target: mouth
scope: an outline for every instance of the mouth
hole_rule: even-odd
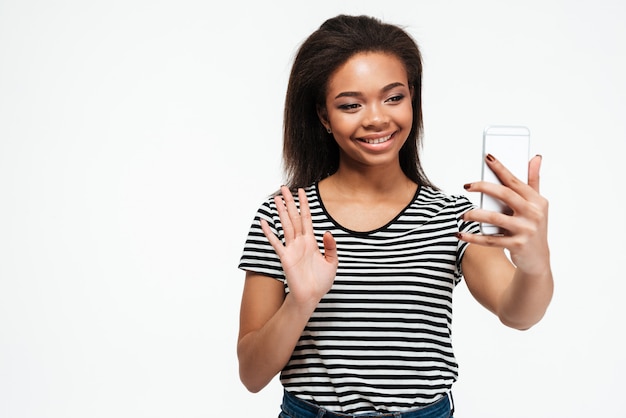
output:
[[[390,134],[388,135],[383,137],[375,138],[358,138],[359,141],[364,142],[370,144],[378,144],[383,143],[389,140],[393,135],[394,134]]]

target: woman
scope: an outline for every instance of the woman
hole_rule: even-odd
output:
[[[486,162],[503,184],[476,182],[464,186],[470,192],[484,192],[505,201],[515,212],[510,216],[476,209],[464,196],[447,196],[430,182],[420,166],[419,153],[422,130],[421,93],[422,66],[420,52],[414,40],[400,28],[369,17],[341,15],[328,20],[302,43],[292,67],[285,104],[284,155],[287,184],[261,205],[250,230],[239,267],[246,272],[241,308],[238,347],[241,380],[251,392],[260,391],[278,372],[285,390],[280,416],[293,418],[363,416],[452,417],[451,388],[458,375],[450,337],[453,287],[463,278],[475,299],[499,317],[506,326],[525,330],[541,320],[549,304],[553,287],[547,239],[547,201],[539,193],[539,155],[530,160],[528,185],[518,180],[490,154]],[[499,225],[509,232],[503,236],[483,236],[478,233],[480,221]],[[503,249],[510,251],[511,264]]]

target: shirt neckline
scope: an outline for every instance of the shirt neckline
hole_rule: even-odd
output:
[[[357,231],[345,227],[332,217],[325,206],[319,190],[319,182],[315,182],[313,185],[314,192],[321,208],[326,217],[332,222],[334,226],[348,233],[358,235],[371,235],[384,230],[397,221],[407,210],[410,207],[416,202],[422,189],[422,185],[418,184],[414,195],[408,204],[399,211],[399,213],[388,222],[382,226],[369,231]]]

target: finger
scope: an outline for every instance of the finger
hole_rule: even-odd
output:
[[[326,231],[323,236],[324,254],[325,259],[330,262],[336,265],[338,264],[338,257],[336,243],[335,239],[329,231]]]
[[[529,161],[528,168],[528,185],[532,188],[539,194],[540,188],[540,171],[542,160],[542,155],[537,155]]]
[[[514,191],[510,188],[502,185],[483,181],[465,184],[464,188],[471,192],[478,192],[486,194],[503,202],[511,208],[514,212],[520,210],[525,205],[526,201],[523,196]]]
[[[508,236],[488,235],[484,235],[468,233],[456,233],[457,238],[466,242],[473,244],[490,247],[507,248],[513,244],[514,238]]]
[[[298,189],[298,194],[300,206],[300,213],[302,232],[305,234],[309,234],[313,235],[314,231],[313,232],[312,220],[309,206],[308,201],[305,190],[301,188]]]
[[[532,187],[517,177],[505,166],[497,159],[493,155],[489,154],[485,158],[488,167],[494,172],[504,186],[505,185],[520,195],[526,200],[531,200],[537,193]],[[529,168],[531,163],[529,162]]]
[[[274,197],[274,201],[279,217],[283,230],[284,237],[286,243],[291,242],[295,236],[291,220],[290,218],[282,196],[278,195]]]
[[[282,242],[278,238],[271,229],[268,223],[265,219],[260,219],[261,228],[264,234],[276,252],[280,259],[284,251],[284,246]]]
[[[302,234],[302,223],[300,219],[300,214],[292,194],[288,187],[282,185],[281,190],[289,218],[291,222],[292,229],[295,236]]]
[[[528,186],[522,180],[518,178],[504,165],[496,158],[492,155],[488,154],[485,158],[486,163],[490,169],[491,169],[501,182],[504,185],[513,189],[517,191],[523,187]]]
[[[517,219],[515,217],[497,212],[480,209],[474,209],[467,212],[462,216],[465,221],[473,221],[479,223],[483,223],[497,226],[502,228],[506,231],[505,235],[511,235],[519,226]]]

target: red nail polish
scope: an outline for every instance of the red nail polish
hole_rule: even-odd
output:
[[[471,187],[471,183],[466,183],[468,184],[464,184],[463,186],[465,190],[469,190]]]
[[[491,154],[487,154],[485,158],[490,162],[494,162],[495,161],[495,157]]]

